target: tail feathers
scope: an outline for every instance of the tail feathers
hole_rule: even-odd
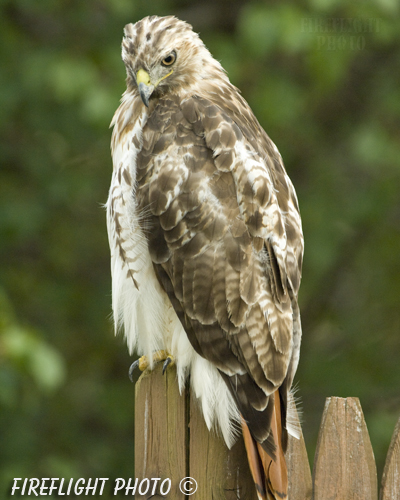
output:
[[[259,500],[267,500],[267,496],[265,480],[265,476],[260,459],[259,452],[257,447],[256,442],[251,435],[248,426],[242,418],[242,431],[250,469],[255,485],[258,497]]]
[[[287,468],[282,445],[282,427],[280,401],[279,392],[274,393],[274,407],[271,425],[271,430],[274,440],[276,448],[273,454],[265,450],[261,444],[255,441],[251,434],[246,422],[242,419],[242,430],[251,473],[255,484],[258,497],[259,500],[287,500],[288,496],[288,483]]]

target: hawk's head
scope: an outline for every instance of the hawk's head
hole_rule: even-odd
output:
[[[204,80],[216,78],[227,78],[221,66],[211,55],[197,34],[193,32],[192,26],[172,16],[163,17],[151,16],[143,19],[135,24],[129,24],[125,27],[122,45],[122,58],[126,66],[128,90],[137,88],[144,104],[148,107],[151,96],[157,97],[170,91],[188,91],[195,92],[196,84]]]

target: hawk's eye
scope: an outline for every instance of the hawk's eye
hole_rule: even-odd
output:
[[[172,52],[162,60],[162,65],[166,66],[170,66],[174,63],[176,59],[176,54],[174,50],[173,52]]]

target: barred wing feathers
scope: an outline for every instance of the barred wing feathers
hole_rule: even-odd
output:
[[[255,439],[273,454],[276,447],[270,431],[273,408],[273,393],[280,388],[284,416],[286,411],[287,396],[297,364],[301,332],[297,304],[297,292],[300,281],[302,248],[301,224],[294,189],[283,167],[279,153],[238,94],[237,112],[232,104],[216,103],[197,95],[184,98],[172,94],[159,99],[143,130],[143,145],[137,156],[136,197],[139,212],[146,213],[143,225],[157,276],[179,317],[195,350],[218,367]]]

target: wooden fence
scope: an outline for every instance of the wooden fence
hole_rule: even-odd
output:
[[[177,385],[175,368],[170,367],[162,377],[160,365],[152,373],[144,372],[136,385],[135,422],[135,477],[140,481],[144,478],[160,478],[158,485],[166,478],[171,479],[160,493],[167,493],[169,483],[170,488],[166,497],[175,500],[258,500],[249,470],[243,440],[239,439],[231,450],[227,449],[222,438],[208,431],[196,401],[190,398],[189,390],[180,396]],[[326,400],[315,456],[313,474],[311,474],[303,435],[299,441],[290,437],[287,455],[289,478],[289,500],[378,500],[377,476],[374,456],[362,410],[358,398],[341,398],[331,397]],[[400,500],[400,419],[396,426],[389,449],[382,479],[379,500]],[[162,494],[155,492],[152,487],[146,489],[143,482],[143,489],[135,492],[137,499],[163,498]],[[189,479],[182,483],[183,478],[195,478],[198,490],[191,496],[195,484]]]

